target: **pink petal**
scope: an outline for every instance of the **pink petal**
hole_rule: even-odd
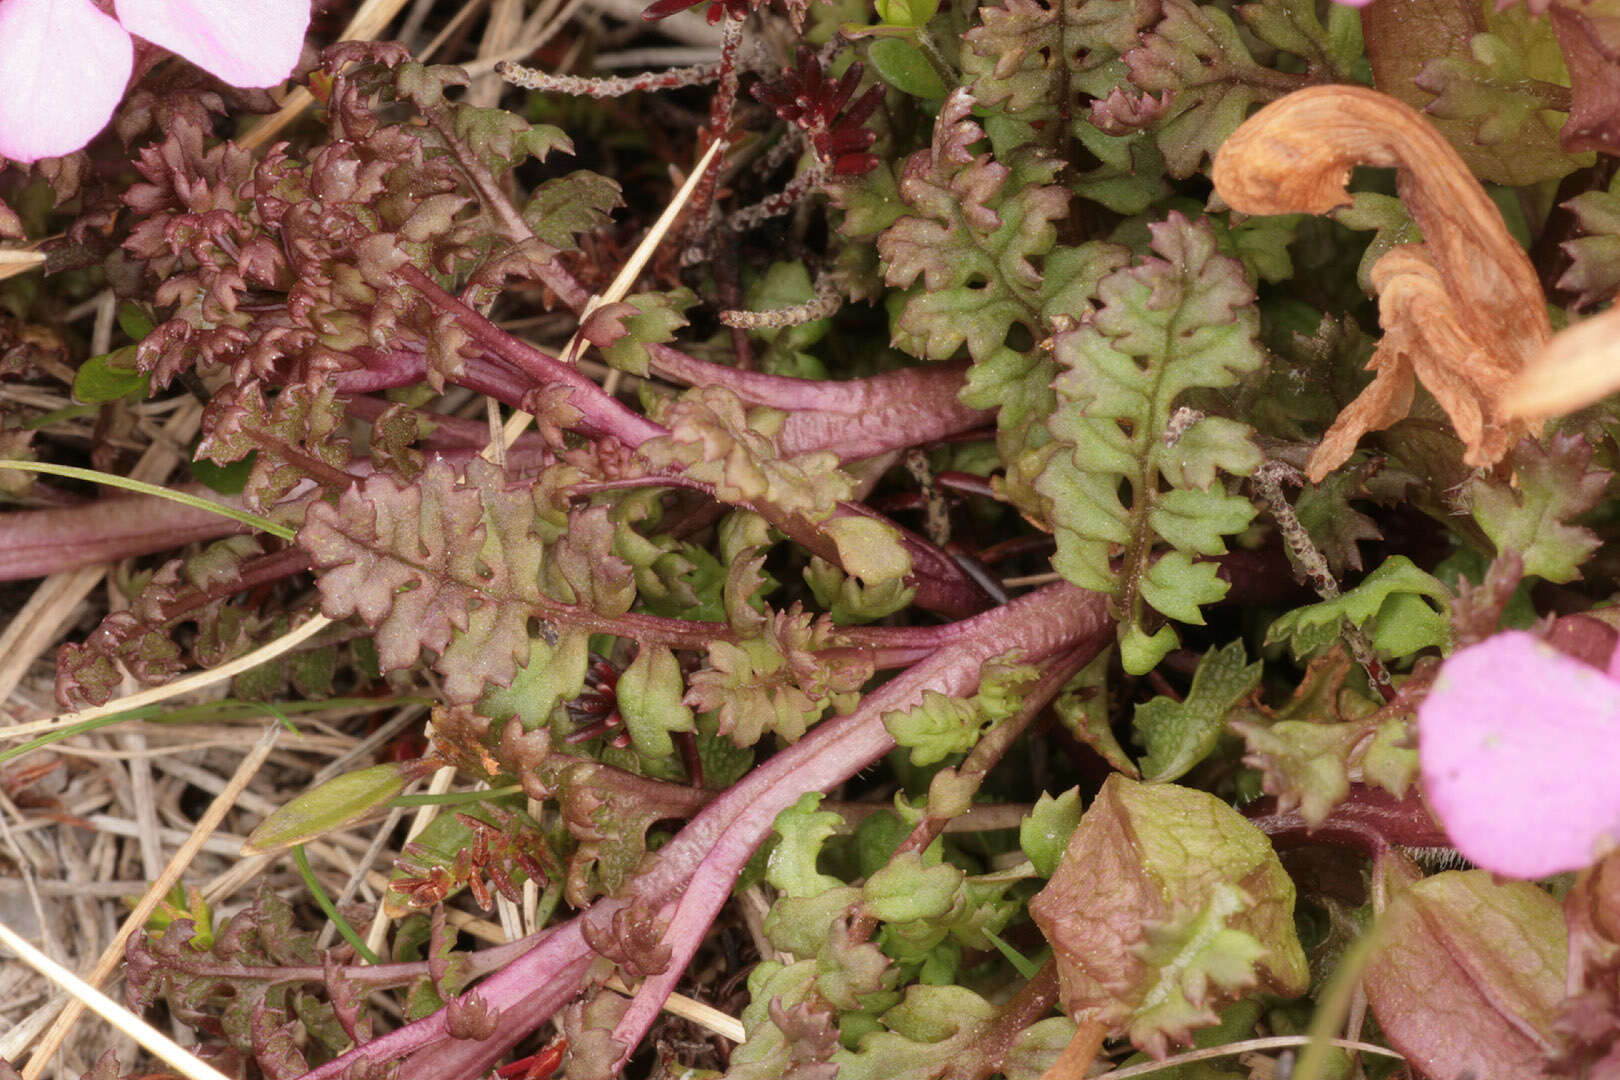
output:
[[[0,156],[23,162],[64,155],[82,148],[106,125],[125,90],[132,67],[132,42],[118,23],[85,0],[0,0]]]
[[[1419,710],[1420,753],[1425,796],[1459,851],[1478,866],[1506,876],[1531,879],[1590,865],[1602,846],[1620,839],[1620,683],[1527,634],[1510,631],[1460,651],[1445,661],[1433,689]]]
[[[298,59],[310,17],[310,0],[128,0],[115,0],[119,20],[132,33],[184,57],[229,84],[242,87],[264,87],[278,84],[290,75]]]

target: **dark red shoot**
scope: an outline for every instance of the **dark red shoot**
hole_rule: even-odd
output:
[[[861,175],[876,167],[877,157],[867,152],[877,135],[863,126],[882,100],[883,88],[874,85],[857,99],[853,97],[863,75],[863,66],[855,62],[836,83],[828,78],[814,52],[802,46],[797,55],[795,68],[785,70],[779,84],[757,83],[752,89],[753,96],[774,110],[780,119],[803,129],[820,163],[835,175]]]

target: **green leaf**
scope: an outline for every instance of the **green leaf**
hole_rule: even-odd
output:
[[[914,153],[906,162],[902,198],[913,211],[886,229],[876,241],[888,286],[907,290],[893,329],[895,345],[913,355],[932,360],[948,360],[964,343],[975,360],[983,360],[1003,345],[1012,326],[1020,323],[1030,334],[1041,335],[1039,292],[1043,278],[1035,260],[1051,249],[1056,238],[1055,222],[1067,214],[1067,192],[1052,183],[1063,163],[1036,148],[1023,148],[1003,162],[972,148],[984,138],[984,131],[971,117],[973,99],[959,89],[948,97],[937,119],[931,148]],[[924,288],[912,287],[921,278]]]
[[[1584,308],[1613,297],[1620,288],[1620,174],[1604,190],[1587,191],[1564,203],[1564,207],[1574,213],[1581,235],[1561,245],[1572,261],[1558,281],[1558,288],[1578,293],[1575,308]]]
[[[1212,647],[1202,658],[1186,698],[1180,702],[1161,696],[1136,707],[1133,724],[1147,752],[1141,763],[1144,779],[1150,782],[1176,781],[1214,749],[1232,710],[1258,687],[1263,667],[1261,663],[1248,664],[1243,642],[1239,639],[1222,648]]]
[[[1090,323],[1056,337],[1055,357],[1063,371],[1054,383],[1059,405],[1046,424],[1061,449],[1048,461],[1035,486],[1050,501],[1058,546],[1053,567],[1076,584],[1114,597],[1123,659],[1131,673],[1145,672],[1176,643],[1174,630],[1145,626],[1151,609],[1182,622],[1202,622],[1199,608],[1226,594],[1214,566],[1191,558],[1225,553],[1224,537],[1245,528],[1255,512],[1247,499],[1227,492],[1219,474],[1248,475],[1261,461],[1244,424],[1215,416],[1201,416],[1170,440],[1164,436],[1182,394],[1198,388],[1225,388],[1261,366],[1261,353],[1254,339],[1259,317],[1240,263],[1217,253],[1213,227],[1175,214],[1151,227],[1153,255],[1137,267],[1114,270],[1097,286],[1102,305]]]
[[[959,985],[927,986],[913,984],[906,989],[904,1000],[881,1016],[884,1029],[862,1037],[857,1051],[842,1051],[835,1056],[839,1080],[934,1080],[939,1077],[980,1075],[972,1067],[981,1061],[987,1049],[985,1036],[996,1020],[997,1008],[972,991]],[[995,1071],[992,1065],[984,1074]]]
[[[1372,519],[1354,508],[1350,500],[1366,496],[1364,489],[1369,466],[1351,464],[1334,471],[1319,484],[1305,484],[1294,504],[1295,514],[1316,547],[1328,561],[1329,568],[1336,576],[1363,569],[1358,543],[1382,539],[1382,534]]]
[[[816,865],[823,843],[842,828],[842,819],[838,814],[817,810],[823,797],[820,792],[807,792],[794,805],[778,813],[774,827],[779,839],[768,858],[766,878],[783,895],[791,897],[813,897],[843,884],[839,880],[819,872]]]
[[[312,391],[307,385],[290,385],[277,392],[273,401],[267,401],[258,382],[250,382],[243,390],[224,389],[216,393],[210,405],[210,427],[196,448],[195,457],[221,466],[258,452],[246,489],[245,501],[250,508],[266,510],[308,477],[301,460],[313,459],[332,469],[343,471],[349,462],[350,442],[343,434],[346,415],[333,387],[324,384]]]
[[[921,852],[909,851],[895,856],[882,868],[869,877],[862,889],[862,901],[869,915],[886,923],[939,919],[952,912],[964,877],[962,870],[948,864],[925,865]]]
[[[909,750],[912,765],[929,766],[955,754],[964,753],[975,746],[984,729],[985,718],[974,702],[946,696],[935,691],[927,691],[921,702],[906,709],[884,714],[883,722],[898,745]]]
[[[1422,243],[1422,232],[1412,220],[1403,201],[1393,196],[1370,192],[1355,192],[1352,205],[1332,211],[1333,219],[1348,228],[1374,232],[1374,236],[1365,249],[1358,265],[1357,284],[1370,296],[1377,292],[1371,278],[1372,267],[1393,248],[1400,245]]]
[[[244,848],[244,855],[269,853],[286,849],[348,825],[384,806],[403,791],[408,781],[421,774],[421,770],[410,765],[390,763],[352,771],[332,778],[294,798],[273,812],[251,832]]]
[[[1169,106],[1156,128],[1156,137],[1170,176],[1181,180],[1195,173],[1256,106],[1305,85],[1305,79],[1256,64],[1232,19],[1223,9],[1186,0],[1163,0],[1163,18],[1123,58],[1130,71],[1130,82],[1143,91],[1159,97],[1169,96]]]
[[[1232,729],[1245,738],[1249,750],[1244,763],[1262,771],[1265,791],[1278,797],[1280,805],[1291,809],[1297,806],[1308,823],[1319,825],[1348,794],[1350,761],[1357,746],[1366,738],[1367,725],[1354,723],[1329,724],[1300,721],[1286,721],[1269,725],[1256,721],[1235,720]]]
[[[671,732],[696,732],[693,713],[682,701],[685,689],[678,660],[667,646],[643,644],[632,662],[619,677],[615,690],[618,709],[637,752],[647,758],[661,760],[671,757],[675,750]]]
[[[1359,770],[1363,779],[1403,798],[1415,774],[1416,763],[1406,716],[1380,719],[1383,703],[1370,688],[1363,690],[1346,679],[1356,667],[1345,649],[1340,646],[1311,662],[1288,704],[1275,712],[1262,708],[1234,715],[1228,726],[1246,741],[1245,764],[1260,770],[1264,791],[1277,797],[1279,809],[1285,812],[1298,807],[1309,824],[1320,825],[1348,793],[1351,773]]]
[[[971,749],[989,726],[1011,715],[1021,707],[1024,688],[1038,677],[1038,670],[1032,666],[1018,663],[1016,653],[985,662],[981,667],[979,688],[972,699],[952,698],[931,690],[925,691],[922,702],[909,708],[884,714],[883,722],[900,747],[911,749],[911,763],[918,766],[931,765],[951,755]]]
[[[815,596],[817,604],[826,609],[837,624],[844,625],[871,622],[907,608],[915,594],[915,587],[906,585],[903,577],[891,578],[876,585],[868,586],[836,565],[813,556],[803,572],[803,577]]]
[[[939,6],[938,0],[876,0],[875,9],[884,23],[891,26],[912,27],[921,27],[928,23],[935,15]]]
[[[648,376],[650,360],[646,345],[666,343],[675,339],[676,331],[689,324],[684,311],[696,303],[696,296],[689,290],[682,288],[667,292],[634,294],[613,307],[622,335],[611,335],[613,343],[603,345],[601,351],[607,362],[614,367],[642,377]]]
[[[1519,483],[1514,488],[1481,476],[1470,482],[1467,491],[1472,516],[1496,547],[1498,556],[1512,550],[1523,557],[1525,575],[1562,583],[1579,579],[1579,569],[1599,547],[1599,538],[1592,530],[1566,523],[1597,505],[1605,493],[1611,473],[1591,467],[1593,446],[1578,433],[1555,433],[1544,444],[1527,439],[1511,450],[1509,460]]]
[[[764,345],[754,353],[758,371],[788,377],[823,379],[828,377],[826,364],[812,351],[832,330],[831,318],[821,318],[788,326],[765,326],[750,329],[750,336]],[[745,306],[752,311],[769,311],[794,307],[808,303],[816,297],[815,285],[808,266],[799,261],[771,263],[763,275],[749,285],[745,294]]]
[[[72,389],[73,399],[88,404],[104,404],[128,398],[145,399],[150,393],[150,375],[134,370],[136,348],[132,345],[84,361],[75,374]]]
[[[1104,133],[1088,122],[1076,125],[1079,141],[1102,163],[1079,177],[1074,186],[1077,193],[1119,214],[1130,215],[1139,214],[1169,196],[1171,189],[1165,178],[1165,161],[1152,134],[1140,131],[1117,135]]]
[[[939,100],[946,96],[948,88],[919,48],[910,42],[899,38],[882,38],[872,42],[868,48],[868,58],[877,74],[887,83],[903,93],[926,100]],[[896,0],[903,6],[906,0]]]
[[[257,459],[256,450],[241,460],[221,466],[206,459],[197,459],[188,463],[188,469],[197,480],[216,492],[226,495],[238,495],[244,490]]]
[[[1161,1044],[1166,1035],[1190,1043],[1193,1028],[1218,1022],[1218,1015],[1207,1002],[1214,992],[1240,994],[1255,985],[1254,967],[1265,957],[1267,949],[1252,935],[1228,925],[1229,920],[1243,911],[1249,898],[1232,884],[1220,881],[1211,888],[1208,902],[1196,911],[1149,929],[1137,955],[1154,972],[1146,1003],[1132,1016],[1127,1032],[1138,1046]]]
[[[1557,107],[1569,99],[1558,90],[1569,85],[1569,77],[1551,21],[1522,7],[1502,8],[1486,3],[1471,4],[1462,23],[1455,5],[1423,2],[1396,13],[1388,9],[1363,19],[1368,55],[1373,64],[1377,85],[1427,115],[1481,181],[1524,187],[1557,178],[1594,161],[1590,155],[1567,153],[1560,142],[1567,116]]]
[[[848,212],[840,231],[852,240],[875,236],[885,283],[906,290],[889,294],[893,344],[919,358],[946,361],[965,345],[973,361],[961,399],[972,407],[996,410],[997,448],[1007,469],[1000,483],[1005,497],[1031,516],[1044,518],[1047,512],[1029,483],[1040,467],[1035,457],[1048,436],[1041,424],[1055,404],[1050,385],[1055,369],[1044,350],[1031,347],[1065,320],[1080,319],[1090,309],[1097,281],[1130,257],[1121,246],[1094,241],[1072,248],[1056,247],[1056,222],[1067,213],[1069,194],[1053,182],[1063,162],[1035,146],[1019,146],[1000,158],[982,148],[986,132],[972,118],[973,98],[956,90],[941,107],[930,148],[913,153],[904,166],[906,181],[902,191],[884,169],[843,188]]]
[[[1136,765],[1118,742],[1113,732],[1108,690],[1108,677],[1113,658],[1111,650],[1104,650],[1073,678],[1053,703],[1052,708],[1057,717],[1078,741],[1093,748],[1113,769],[1135,778],[1139,777]]]
[[[1262,41],[1304,60],[1309,74],[1333,82],[1353,82],[1357,63],[1364,58],[1360,21],[1354,11],[1341,13],[1337,8],[1328,10],[1328,22],[1326,26],[1319,20],[1314,7],[1289,3],[1284,0],[1264,0],[1246,4],[1237,9],[1247,27]]]
[[[817,653],[828,647],[834,632],[830,622],[796,610],[777,613],[766,622],[761,636],[733,643],[717,640],[708,647],[709,666],[690,676],[686,704],[703,711],[717,711],[718,731],[740,747],[755,744],[767,730],[788,742],[795,742],[831,707],[847,712],[858,699],[858,690],[871,675],[871,661],[860,658],[825,659]]]
[[[1304,993],[1310,976],[1293,921],[1295,890],[1266,836],[1214,795],[1170,784],[1143,784],[1114,773],[1083,816],[1050,883],[1029,903],[1029,912],[1054,948],[1064,1012],[1078,1021],[1094,1020],[1160,1058],[1171,1040],[1188,1041],[1193,1028],[1216,1023],[1220,1005],[1258,990],[1290,996]]]
[[[1004,0],[978,7],[979,24],[967,32],[960,63],[971,94],[984,105],[1030,125],[1040,125],[1054,145],[1067,134],[1061,121],[1068,118],[1072,124],[1085,115],[1086,97],[1102,97],[1118,84],[1124,72],[1116,57],[1135,45],[1144,10],[1129,0]]]
[[[127,300],[120,303],[117,313],[117,320],[120,328],[133,342],[140,342],[155,329],[155,324],[151,316],[140,304]]]
[[[585,170],[576,170],[568,175],[544,181],[537,186],[522,210],[523,220],[541,241],[560,251],[578,250],[577,236],[593,232],[611,222],[610,211],[621,202],[621,191],[618,183],[604,176]]]
[[[815,522],[828,518],[837,502],[854,491],[854,479],[840,468],[838,455],[831,451],[817,451],[784,457],[778,453],[774,437],[782,422],[782,413],[767,409],[745,409],[739,398],[728,389],[716,386],[690,390],[671,406],[664,420],[671,434],[648,440],[637,449],[654,467],[681,468],[690,478],[715,485],[717,498],[732,504],[766,501],[782,513],[798,513]]]
[[[589,655],[589,632],[569,628],[550,638],[543,635],[530,639],[528,656],[507,687],[489,687],[478,704],[478,712],[500,722],[517,716],[526,731],[533,731],[547,724],[557,704],[578,697],[583,690]]]
[[[1019,825],[1019,846],[1029,858],[1040,876],[1049,877],[1055,872],[1068,841],[1080,821],[1082,810],[1079,787],[1074,787],[1054,798],[1047,792],[1042,791],[1029,815]]]
[[[1403,650],[1392,655],[1405,656],[1426,647],[1450,645],[1449,614],[1452,594],[1441,581],[1419,569],[1405,556],[1391,556],[1357,585],[1337,598],[1298,608],[1279,617],[1267,631],[1266,644],[1288,641],[1296,659],[1303,659],[1337,637],[1344,621],[1361,628],[1377,617],[1379,630],[1374,642]],[[1390,601],[1403,594],[1432,600],[1437,607]]]
[[[836,545],[843,568],[869,585],[881,585],[885,583],[902,581],[912,571],[911,556],[901,544],[898,532],[894,526],[878,519],[861,516],[841,516],[826,522],[822,529]]]

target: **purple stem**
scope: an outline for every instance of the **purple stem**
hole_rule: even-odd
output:
[[[401,276],[435,306],[454,315],[457,321],[476,343],[540,385],[561,383],[574,391],[569,402],[581,412],[594,429],[617,438],[632,448],[651,438],[667,433],[666,429],[628,408],[579,371],[506,332],[439,286],[414,266],[407,265],[399,271]]]
[[[1277,798],[1267,796],[1243,808],[1244,815],[1280,848],[1317,844],[1350,847],[1372,858],[1392,845],[1419,848],[1449,848],[1451,840],[1431,815],[1416,786],[1401,799],[1382,789],[1356,784],[1321,824],[1312,827],[1297,809],[1279,812]]]
[[[894,747],[894,740],[881,720],[886,713],[919,705],[928,690],[959,697],[976,689],[984,662],[1017,648],[1026,662],[1038,662],[1058,652],[1089,647],[1088,659],[1102,649],[1112,634],[1107,597],[1062,582],[961,623],[961,638],[866,696],[855,713],[825,726],[760,766],[697,817],[660,854],[660,861],[634,889],[642,897],[680,896],[663,942],[673,950],[669,966],[646,980],[615,1029],[614,1038],[627,1046],[617,1065],[624,1064],[679,981],[745,863],[772,830],[776,816],[808,791],[827,790],[845,781]],[[698,860],[688,877],[685,863]]]
[[[723,386],[748,403],[790,412],[776,440],[785,454],[831,449],[846,461],[935,441],[983,426],[993,421],[993,412],[968,408],[957,399],[965,381],[966,364],[929,364],[842,382],[789,378],[738,369],[693,358],[665,345],[648,346],[654,371],[691,386]]]
[[[420,419],[432,427],[431,433],[418,441],[417,446],[426,452],[436,452],[454,460],[454,454],[461,451],[480,451],[490,442],[491,432],[487,422],[425,410],[413,410]],[[509,471],[519,474],[555,461],[542,435],[530,430],[519,436],[515,443],[506,450]],[[346,409],[353,417],[373,424],[392,404],[382,399],[369,396],[358,396],[346,399]]]
[[[98,499],[72,507],[14,512],[0,515],[0,581],[33,578],[251,531],[247,526],[216,514],[148,495]],[[224,505],[241,508],[240,498],[219,496],[202,485],[192,484],[177,489]]]
[[[1069,649],[1103,647],[1112,635],[1106,597],[1058,583],[955,626],[951,642],[865,697],[855,712],[823,724],[796,744],[778,753],[708,805],[661,851],[653,865],[629,884],[622,899],[601,900],[591,909],[599,920],[636,901],[656,904],[670,917],[664,941],[673,951],[668,968],[645,982],[614,1034],[633,1049],[681,976],[748,858],[772,830],[776,815],[805,793],[835,787],[886,753],[895,745],[881,719],[888,712],[915,706],[929,690],[958,696],[974,690],[984,661],[1018,648],[1031,663]],[[480,984],[477,993],[488,1005],[501,1011],[501,1027],[492,1038],[479,1042],[451,1040],[444,1034],[444,1010],[365,1045],[305,1075],[304,1080],[323,1080],[337,1075],[363,1055],[374,1065],[408,1055],[400,1080],[457,1080],[479,1076],[579,990],[593,954],[580,929],[584,913],[563,924],[541,944]]]

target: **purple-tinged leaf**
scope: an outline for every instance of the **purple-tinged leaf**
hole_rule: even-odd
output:
[[[1524,883],[1493,884],[1485,871],[1448,871],[1420,881],[1396,895],[1382,917],[1384,944],[1367,966],[1361,981],[1385,1036],[1424,1076],[1448,1078],[1470,1075],[1535,1080],[1549,1076],[1545,1056],[1553,1048],[1552,1021],[1563,993],[1566,934],[1558,903],[1541,890]]]
[[[1265,836],[1214,795],[1174,785],[1150,785],[1112,774],[1081,819],[1049,884],[1030,903],[1030,913],[1054,948],[1064,1010],[1077,1021],[1096,1020],[1160,1057],[1171,1039],[1187,1041],[1193,1028],[1215,1024],[1218,1005],[1257,988],[1288,996],[1303,993],[1309,980],[1305,959],[1293,926],[1294,889]]]
[[[324,573],[319,582],[327,617],[342,618],[357,615],[376,628],[379,660],[385,671],[413,665],[424,646],[440,654],[436,665],[446,674],[445,695],[452,701],[472,701],[489,681],[506,686],[529,653],[528,621],[543,598],[538,577],[545,547],[534,531],[536,493],[524,488],[506,489],[503,473],[479,458],[470,465],[464,482],[442,458],[429,465],[415,486],[402,487],[391,477],[376,474],[345,492],[336,505],[313,506],[298,541]]]
[[[1467,492],[1473,516],[1501,553],[1514,550],[1523,558],[1523,574],[1561,583],[1579,579],[1579,567],[1589,559],[1601,541],[1591,529],[1566,523],[1594,507],[1603,497],[1612,473],[1591,467],[1594,446],[1583,436],[1569,431],[1552,434],[1544,443],[1531,439],[1522,440],[1508,455],[1516,479],[1512,487],[1479,477],[1470,482]]]

